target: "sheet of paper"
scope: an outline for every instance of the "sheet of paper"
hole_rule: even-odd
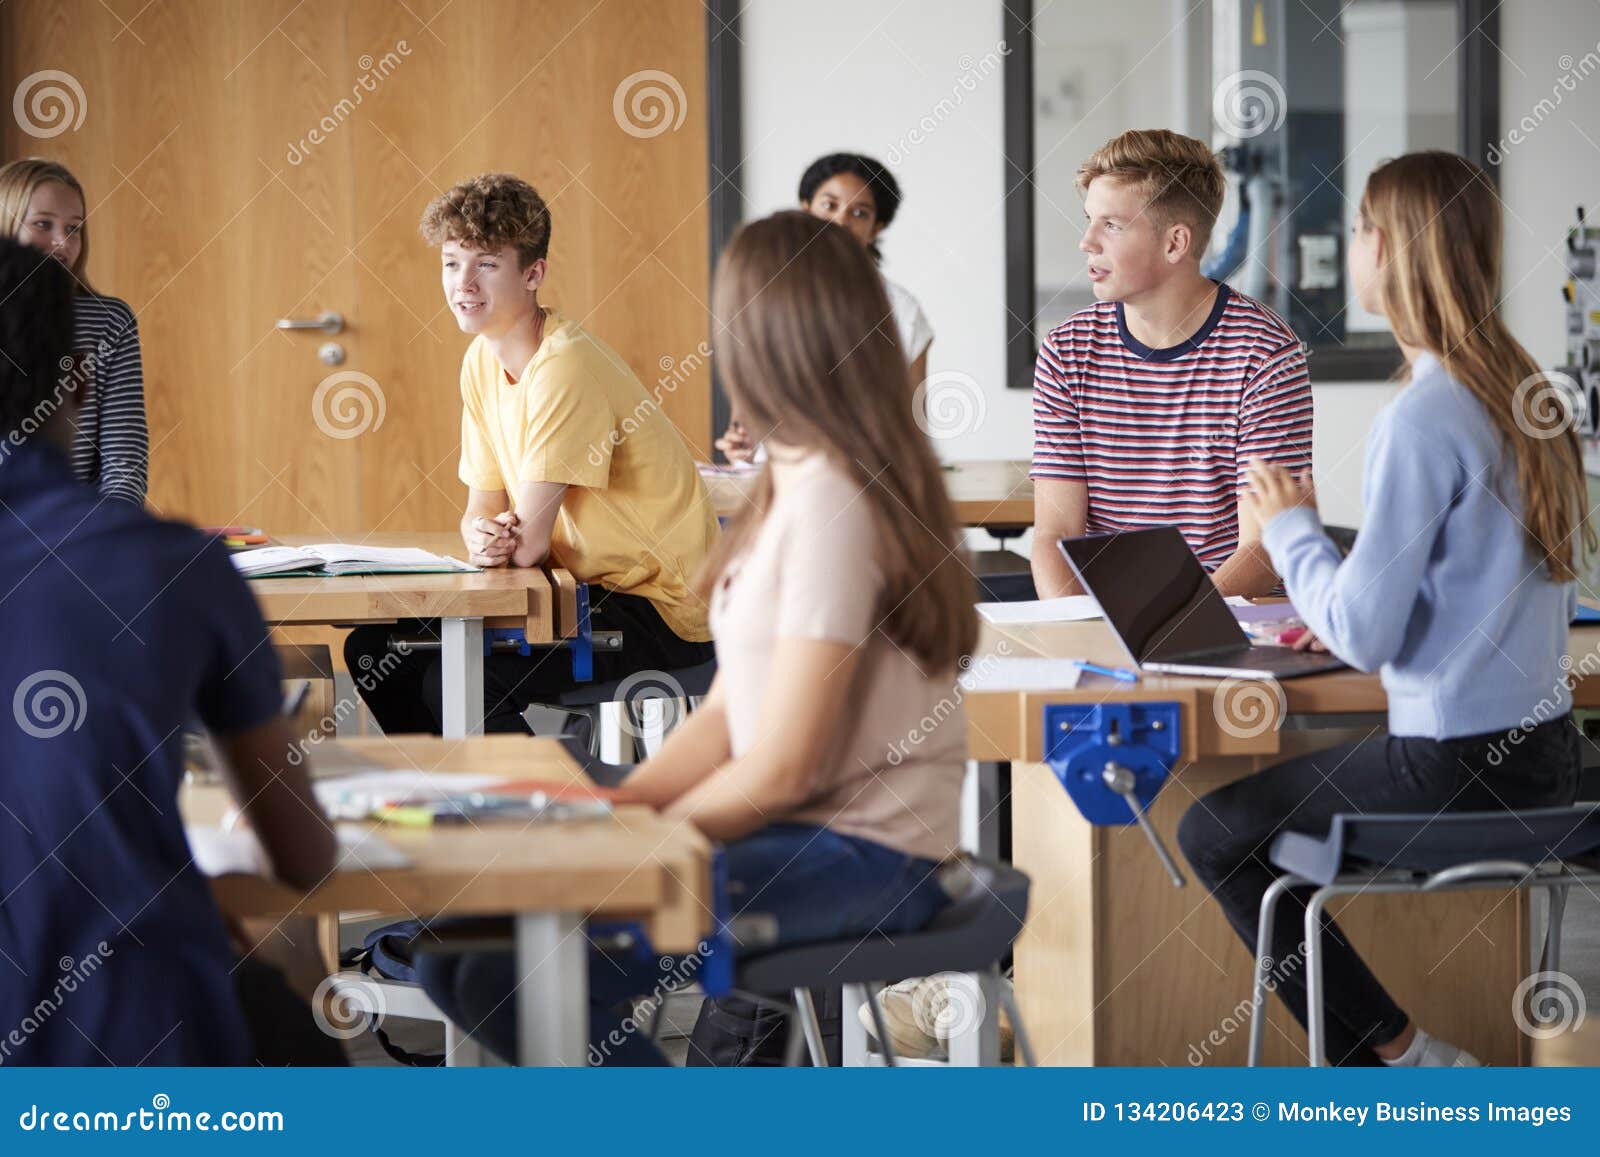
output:
[[[407,770],[384,770],[318,779],[313,783],[313,791],[324,808],[337,815],[346,816],[363,815],[384,804],[421,804],[432,803],[464,793],[486,790],[506,781],[506,777],[497,775]]]
[[[208,877],[236,874],[270,876],[270,866],[264,849],[253,831],[246,828],[223,829],[218,827],[194,826],[186,829],[195,865]],[[336,825],[339,848],[337,871],[367,870],[374,871],[410,867],[412,861],[371,829],[351,824]]]
[[[400,566],[443,565],[447,561],[443,557],[422,549],[409,547],[387,548],[357,544],[329,543],[306,547],[306,551],[316,555],[329,564],[356,562]]]
[[[1003,691],[1041,691],[1074,689],[1079,682],[1082,671],[1075,660],[1054,658],[989,656],[978,660],[957,679],[964,692]]]
[[[287,570],[316,568],[321,565],[320,557],[306,550],[293,547],[270,546],[232,553],[230,558],[236,570],[245,576]]]
[[[989,623],[999,625],[1078,621],[1102,618],[1101,608],[1092,596],[1080,595],[1044,600],[978,604],[977,609],[981,617]]]

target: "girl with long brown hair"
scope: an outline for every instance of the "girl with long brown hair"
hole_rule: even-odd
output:
[[[1363,307],[1386,316],[1405,357],[1405,386],[1371,427],[1364,479],[1365,522],[1347,560],[1321,530],[1309,480],[1257,462],[1247,497],[1264,528],[1263,541],[1292,601],[1322,645],[1361,670],[1379,670],[1388,698],[1388,734],[1288,761],[1208,795],[1188,811],[1178,829],[1183,850],[1247,945],[1254,945],[1261,897],[1277,874],[1266,858],[1274,836],[1285,829],[1324,834],[1337,812],[1435,813],[1569,805],[1576,797],[1581,763],[1564,660],[1581,549],[1592,547],[1578,439],[1548,379],[1499,316],[1501,223],[1496,191],[1483,170],[1453,153],[1423,152],[1392,159],[1370,175],[1349,246],[1349,273]],[[1478,1063],[1468,1052],[1422,1032],[1393,1000],[1330,920],[1321,944],[1326,958],[1327,1059],[1336,1064],[1463,1066]],[[1271,957],[1281,962],[1277,990],[1297,1019],[1306,1019],[1299,918],[1280,913]]]
[[[97,487],[103,495],[143,505],[148,487],[149,447],[140,344],[135,315],[124,300],[96,292],[88,281],[89,238],[84,187],[66,167],[45,158],[21,158],[0,166],[0,233],[55,258],[69,270],[74,281],[74,374],[89,388],[77,390],[82,401],[72,453],[73,470],[78,480]]]
[[[966,728],[955,674],[977,638],[973,583],[958,550],[954,516],[933,451],[896,388],[906,367],[882,284],[867,251],[838,226],[792,210],[747,225],[730,242],[718,265],[713,296],[714,355],[736,408],[771,454],[749,510],[731,525],[701,577],[716,641],[718,673],[707,698],[654,757],[628,776],[622,790],[722,842],[735,914],[762,914],[779,944],[903,932],[923,927],[947,902],[938,865],[958,847],[958,802],[966,752]],[[516,1056],[510,958],[432,959],[422,967],[424,983],[446,1013],[507,1058]],[[611,1009],[625,997],[648,992],[662,974],[654,958],[639,962],[613,959],[592,969],[594,1063],[662,1063],[660,1055],[642,1035],[621,1033]]]

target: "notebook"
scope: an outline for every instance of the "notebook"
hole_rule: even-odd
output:
[[[301,576],[336,576],[402,573],[474,573],[479,569],[462,562],[417,548],[385,548],[355,544],[332,543],[299,547],[269,546],[232,554],[231,559],[239,573],[246,578]]]

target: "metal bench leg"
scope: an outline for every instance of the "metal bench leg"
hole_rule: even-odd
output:
[[[618,765],[633,762],[631,752],[623,754],[628,736],[621,723],[624,705],[619,703],[600,703],[595,710],[595,734],[598,745],[597,755],[601,761]]]
[[[842,988],[841,1023],[841,1060],[844,1067],[862,1067],[868,1065],[870,1050],[867,1031],[860,1021],[859,1010],[865,1003],[865,994],[859,984],[844,984]]]
[[[811,993],[808,988],[798,987],[792,993],[796,1008],[796,1012],[802,1027],[812,1062],[814,1067],[828,1067],[828,1060],[822,1034],[820,1023]]]
[[[1277,904],[1291,888],[1306,883],[1302,878],[1290,875],[1276,879],[1263,896],[1259,917],[1253,985],[1252,1008],[1247,1067],[1258,1067],[1261,1063],[1267,1017],[1267,986],[1271,973],[1271,953],[1274,934]]]

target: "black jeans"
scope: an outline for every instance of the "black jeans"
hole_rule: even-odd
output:
[[[345,639],[344,656],[360,695],[385,734],[442,733],[442,660],[437,650],[390,657],[389,641],[394,632],[440,638],[439,620],[410,620],[396,624],[359,627]],[[593,682],[613,681],[641,671],[678,669],[697,665],[715,658],[712,643],[684,641],[670,628],[647,598],[615,592],[590,584],[592,629],[622,632],[622,651],[596,651],[593,658]],[[576,688],[570,650],[559,647],[533,650],[530,655],[492,654],[484,662],[485,732],[531,733],[521,714],[533,703],[557,703],[561,694]]]
[[[1384,735],[1295,758],[1205,795],[1183,815],[1177,840],[1193,869],[1221,905],[1230,924],[1254,953],[1262,896],[1281,872],[1268,859],[1272,839],[1283,829],[1325,835],[1335,813],[1423,813],[1567,806],[1577,798],[1581,767],[1580,735],[1569,715],[1527,729],[1442,740]],[[1393,1041],[1405,1027],[1408,1019],[1346,940],[1335,922],[1325,919],[1323,936],[1327,1060],[1338,1065],[1380,1065],[1373,1047]],[[1290,893],[1280,901],[1271,954],[1276,961],[1301,960],[1305,905],[1310,889]],[[1281,969],[1276,991],[1303,1026],[1307,1020],[1303,969]]]

